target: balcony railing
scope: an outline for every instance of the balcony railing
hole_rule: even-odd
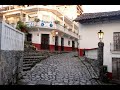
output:
[[[32,28],[42,28],[51,29],[55,29],[67,34],[72,36],[73,37],[78,38],[78,35],[74,33],[73,32],[68,30],[69,29],[63,28],[65,27],[59,24],[55,24],[54,22],[48,22],[42,21],[35,23],[37,22],[32,21],[30,22],[26,22],[27,25]]]

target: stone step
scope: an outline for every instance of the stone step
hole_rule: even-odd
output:
[[[24,59],[42,59],[46,58],[46,56],[25,56]]]
[[[45,56],[50,54],[24,54],[24,56]]]
[[[31,60],[27,61],[29,60],[24,60],[23,63],[28,63],[26,62],[30,63],[34,62],[41,61],[40,59],[36,60]]]
[[[36,62],[44,60],[45,59],[39,59],[37,60],[24,60],[23,63],[27,63],[28,62],[29,63]]]
[[[31,67],[23,67],[23,71],[26,71],[31,70]]]
[[[28,62],[26,61],[30,62],[28,61],[34,61],[43,60],[41,59],[38,58],[34,59],[24,59],[23,62]]]
[[[23,67],[31,67],[35,65],[31,63],[30,63],[28,64],[24,64]]]
[[[23,62],[34,62],[42,60],[43,59],[24,59]]]

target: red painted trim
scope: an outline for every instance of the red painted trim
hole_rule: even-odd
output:
[[[58,46],[58,51],[61,51],[61,46]]]
[[[108,72],[107,75],[107,76],[111,81],[112,79],[112,72]]]
[[[55,51],[55,47],[54,46],[56,45],[49,45],[49,46],[51,52]]]
[[[99,48],[92,48],[86,49],[85,47],[85,50],[94,50]]]
[[[72,51],[72,47],[68,47],[64,46],[64,51]]]
[[[81,48],[83,49],[78,49],[79,56],[84,56],[83,53],[84,55],[84,50],[94,50],[98,48]]]
[[[49,45],[49,50],[52,51],[50,52],[55,51],[55,45]],[[33,43],[34,46],[39,50],[41,50],[41,44],[39,44]],[[64,51],[72,51],[72,47],[68,47],[64,46]],[[58,46],[58,51],[61,51],[61,46]],[[77,48],[74,49],[77,51]]]
[[[33,45],[38,49],[36,50],[41,50],[41,44],[39,44],[33,43]]]

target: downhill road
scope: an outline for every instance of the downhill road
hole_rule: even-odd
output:
[[[84,60],[80,59],[77,57],[74,56],[77,55],[77,52],[73,52],[69,53],[65,53],[51,56],[48,58],[42,61],[34,66],[31,71],[26,72],[26,74],[24,74],[23,79],[20,80],[22,86],[23,85],[103,85],[103,84],[96,80],[95,80],[91,78],[96,78],[97,76],[96,72],[95,72],[92,67],[91,69],[89,63],[85,62],[83,63]],[[87,67],[88,66],[90,67]]]

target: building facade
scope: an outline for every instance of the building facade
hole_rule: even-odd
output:
[[[91,58],[96,58],[97,54],[96,56],[98,45],[99,40],[97,32],[98,33],[101,29],[104,33],[103,40],[104,44],[104,48],[103,53],[104,53],[103,58],[103,65],[106,65],[108,69],[109,76],[110,78],[119,82],[120,80],[120,48],[120,30],[120,11],[112,11],[114,12],[109,12],[93,13],[85,13],[77,18],[76,17],[76,21],[78,21],[80,26],[80,33],[79,31],[80,36],[79,43],[80,43],[79,50],[80,51],[79,54],[81,56],[83,56],[83,50],[86,50],[92,53],[93,55],[92,54]]]
[[[22,5],[13,5],[6,7],[2,8],[1,14],[2,13],[3,13],[3,17],[5,22],[13,26],[14,27],[16,27],[18,21],[21,21],[25,23],[30,27],[28,31],[29,31],[30,35],[28,36],[32,39],[30,39],[35,47],[38,49],[36,50],[42,50],[59,51],[72,51],[77,50],[78,46],[78,37],[79,27],[78,23],[74,22],[72,19],[76,18],[79,13],[79,16],[82,12],[81,6],[79,5]],[[35,21],[36,18],[40,20],[39,21]],[[73,13],[71,15],[71,9]]]

